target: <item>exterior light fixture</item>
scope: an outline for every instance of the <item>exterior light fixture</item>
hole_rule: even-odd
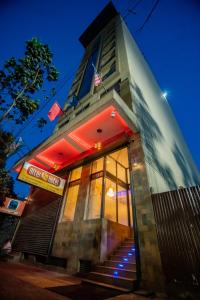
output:
[[[117,277],[119,275],[118,272],[119,271],[114,271],[113,273],[114,277]]]
[[[55,163],[54,163],[53,167],[56,172],[59,168],[59,165]]]
[[[162,93],[161,96],[166,102],[167,100],[168,93],[166,91]]]
[[[167,92],[165,92],[167,91],[163,92],[162,97],[166,98],[167,96]]]
[[[136,159],[134,159],[133,162],[133,166],[136,167],[138,165],[136,161]]]
[[[115,118],[116,114],[116,111],[112,111],[110,115],[112,117],[110,118]]]
[[[102,143],[100,142],[98,142],[94,144],[94,148],[98,150],[101,150],[102,148]]]
[[[102,143],[101,142],[97,142],[94,144],[94,148],[98,150],[101,150],[102,148]],[[102,133],[102,129],[101,128],[97,128],[97,130],[96,130],[98,134],[101,134]]]

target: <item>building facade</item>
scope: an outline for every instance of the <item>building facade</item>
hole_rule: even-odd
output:
[[[30,201],[21,227],[16,235],[15,246],[21,252],[39,255],[46,255],[67,260],[66,271],[72,274],[80,271],[82,261],[89,261],[93,265],[104,262],[124,240],[133,238],[135,242],[135,252],[137,268],[136,276],[143,287],[163,290],[164,280],[157,238],[154,215],[151,198],[152,194],[200,184],[200,177],[189,152],[169,105],[162,97],[162,93],[148,65],[135,42],[122,18],[110,2],[85,31],[79,39],[85,50],[82,60],[79,66],[64,108],[64,114],[60,118],[52,136],[16,164],[15,169],[19,170],[25,160],[36,166],[66,179],[66,187],[63,197],[57,197],[50,192],[34,187],[29,196]],[[38,250],[41,246],[41,239],[38,235],[39,229],[34,231],[34,216],[41,208],[41,202],[44,210],[47,202],[53,203],[50,210],[55,221],[49,230],[49,237],[43,253]],[[103,82],[98,86],[94,85],[94,65]],[[25,232],[29,225],[34,234],[28,238]]]

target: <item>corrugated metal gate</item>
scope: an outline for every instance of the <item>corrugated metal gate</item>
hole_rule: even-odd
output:
[[[162,263],[166,277],[168,283],[174,281],[180,281],[187,284],[200,286],[200,186],[196,186],[194,187],[181,189],[173,191],[152,195],[152,199],[156,222],[157,231]]]
[[[14,240],[13,248],[14,250],[26,253],[45,256],[49,256],[48,255],[51,249],[53,237],[54,237],[55,228],[59,214],[60,204],[62,199],[57,196],[52,196],[49,192],[41,191],[39,197],[37,194],[37,199],[33,203],[27,204],[24,215],[22,218]]]

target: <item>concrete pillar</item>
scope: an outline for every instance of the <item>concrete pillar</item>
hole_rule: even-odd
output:
[[[155,225],[155,221],[150,191],[148,181],[143,149],[140,136],[139,134],[134,137],[134,141],[131,141],[129,147],[130,170],[131,174],[131,182],[136,211],[137,227],[138,236],[139,244],[140,258],[141,270],[141,288],[154,290],[157,291],[164,291],[164,279],[161,262],[156,230]]]

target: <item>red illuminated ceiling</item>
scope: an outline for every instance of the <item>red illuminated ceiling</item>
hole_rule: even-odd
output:
[[[60,139],[55,140],[55,142],[49,146],[46,146],[46,149],[38,153],[34,154],[30,158],[29,162],[34,165],[51,172],[61,169],[66,166],[77,161],[82,158],[90,155],[99,150],[95,149],[95,143],[101,143],[103,147],[105,147],[110,144],[121,139],[125,135],[131,135],[132,132],[124,119],[120,115],[116,108],[112,105],[99,112],[97,115],[86,120],[83,120],[81,125],[70,132],[64,133]]]
[[[45,150],[39,153],[36,157],[37,158],[49,165],[49,166],[54,167],[55,163],[57,165],[62,165],[66,162],[77,156],[77,155],[81,152],[76,149],[69,143],[63,138],[62,139],[56,142]]]
[[[118,135],[123,132],[128,132],[129,128],[126,123],[119,114],[113,106],[109,106],[109,107],[100,113],[96,116],[92,118],[84,124],[79,127],[67,135],[79,144],[83,146],[87,149],[93,148],[95,143],[99,142],[103,143],[112,138]],[[114,113],[114,117],[110,116]],[[100,132],[96,131],[99,129]]]
[[[49,167],[48,167],[34,159],[30,159],[28,162],[33,165],[38,167],[47,171],[49,170]]]

